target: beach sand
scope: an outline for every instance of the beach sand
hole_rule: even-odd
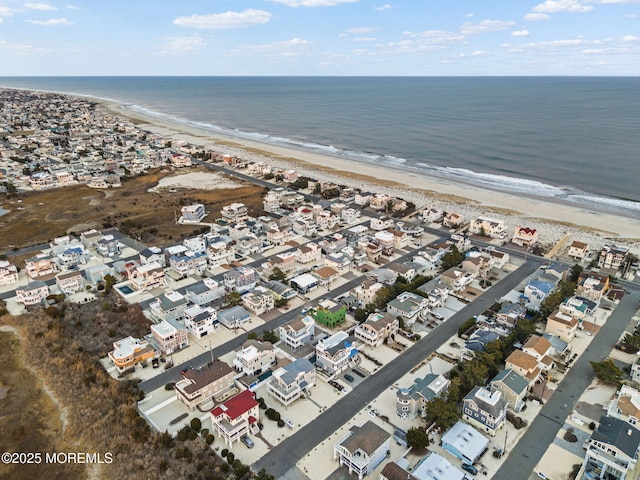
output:
[[[246,139],[228,136],[193,126],[184,125],[134,111],[123,105],[106,103],[109,110],[114,114],[132,119],[140,129],[154,133],[175,141],[182,141],[221,153],[234,155],[249,161],[264,161],[277,168],[297,170],[299,174],[323,181],[330,181],[371,191],[391,194],[412,202],[419,208],[432,205],[445,211],[463,213],[467,222],[480,215],[486,215],[504,221],[511,233],[516,225],[538,229],[541,243],[553,245],[567,234],[571,239],[589,243],[593,252],[606,243],[624,244],[636,251],[640,250],[640,220],[623,216],[550,201],[493,191],[470,185],[458,183],[383,166],[363,163],[333,156],[267,144]]]

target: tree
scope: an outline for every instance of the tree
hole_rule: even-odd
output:
[[[439,397],[435,397],[432,401],[427,402],[425,409],[426,417],[426,421],[435,423],[436,427],[446,430],[447,429],[457,422],[460,416],[456,403],[447,401]]]
[[[285,297],[280,297],[275,300],[274,304],[276,308],[283,308],[288,306],[288,299],[284,298]]]
[[[230,292],[227,296],[227,302],[231,305],[233,306],[238,305],[243,302],[242,301],[242,296],[237,292]]]
[[[424,428],[418,427],[411,427],[407,432],[406,437],[407,445],[412,448],[418,449],[422,449],[426,448],[429,444],[429,438],[428,434]]]
[[[578,264],[574,264],[570,271],[568,278],[569,281],[574,283],[577,282],[578,278],[580,274],[584,270],[582,266]]]
[[[463,337],[461,336],[476,324],[476,319],[472,317],[471,317],[460,326],[458,330],[458,337]]]
[[[280,282],[285,281],[287,277],[285,273],[278,267],[274,267],[271,274],[269,275],[268,279],[271,280],[282,281]]]
[[[197,432],[199,432],[201,428],[201,423],[200,419],[196,417],[197,418],[193,418],[190,423],[191,428]]]
[[[360,324],[364,322],[367,318],[368,316],[367,312],[363,309],[361,308],[357,308],[354,312],[354,320]]]
[[[614,364],[613,360],[609,358],[601,362],[597,362],[591,361],[590,363],[592,367],[597,378],[605,382],[615,384],[620,384],[621,380],[623,376],[623,371],[618,367]]]
[[[451,268],[459,265],[464,260],[465,256],[463,252],[460,252],[456,245],[452,245],[449,251],[442,258],[441,265],[443,270],[447,270]]]
[[[105,288],[105,294],[106,294],[110,293],[113,287],[117,281],[115,277],[112,275],[108,274],[104,276]]]
[[[489,368],[478,358],[474,358],[474,359],[467,361],[461,363],[459,369],[460,369],[465,389],[469,392],[474,386],[484,385],[489,373]]]
[[[268,342],[273,344],[278,342],[279,341],[279,337],[271,330],[264,330],[262,336],[263,341]]]

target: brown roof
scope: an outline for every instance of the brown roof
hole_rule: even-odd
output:
[[[338,274],[338,272],[334,269],[330,267],[322,267],[320,268],[314,272],[316,274],[324,279],[325,279]]]
[[[543,337],[535,335],[532,335],[526,343],[524,344],[523,349],[530,349],[536,351],[538,354],[543,355],[547,353],[551,347],[551,343]]]
[[[552,313],[547,319],[547,321],[551,320],[561,324],[566,325],[572,327],[576,326],[578,324],[578,320],[576,318],[569,316],[571,320],[566,320],[565,318],[559,317],[556,315],[560,312],[557,310]]]
[[[184,387],[184,392],[191,394],[235,371],[227,364],[219,360],[215,360],[211,365],[203,367],[199,370],[189,369],[181,375],[185,378],[191,380],[193,383]]]
[[[361,450],[368,455],[372,455],[386,440],[390,438],[390,434],[373,422],[372,421],[368,421],[361,426],[354,426],[349,429],[353,433],[340,444],[353,455],[357,450]]]
[[[506,358],[506,363],[510,363],[525,370],[530,371],[536,368],[538,363],[536,358],[520,350],[515,350]]]
[[[387,480],[419,480],[394,462],[389,462],[391,463],[387,463],[381,472],[381,477]]]
[[[618,400],[618,407],[622,413],[627,416],[632,416],[636,418],[640,418],[640,409],[633,404],[631,397],[625,396],[621,396]]]
[[[573,241],[571,245],[571,247],[577,248],[580,249],[584,249],[589,246],[588,245],[588,244],[578,241]]]

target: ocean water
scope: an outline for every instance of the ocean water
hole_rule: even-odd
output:
[[[18,78],[0,78],[0,86],[81,94],[118,101],[140,111],[259,141],[332,154],[363,162],[371,162],[523,195],[549,198],[640,217],[639,161],[640,147],[640,78],[618,77],[43,77]]]

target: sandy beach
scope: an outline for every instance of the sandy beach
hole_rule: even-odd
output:
[[[137,127],[175,141],[182,141],[225,154],[231,154],[250,161],[266,162],[277,168],[298,170],[299,174],[318,179],[394,195],[415,203],[417,207],[433,206],[446,211],[462,213],[468,221],[480,215],[487,215],[505,222],[511,233],[516,225],[539,229],[542,244],[552,245],[567,234],[573,239],[589,243],[592,250],[600,248],[604,243],[616,243],[623,244],[640,251],[640,220],[570,205],[489,190],[470,185],[451,182],[438,178],[425,176],[383,166],[367,164],[342,158],[267,144],[242,138],[227,136],[196,127],[180,124],[134,111],[124,105],[112,103],[104,103],[112,113],[135,120]]]

